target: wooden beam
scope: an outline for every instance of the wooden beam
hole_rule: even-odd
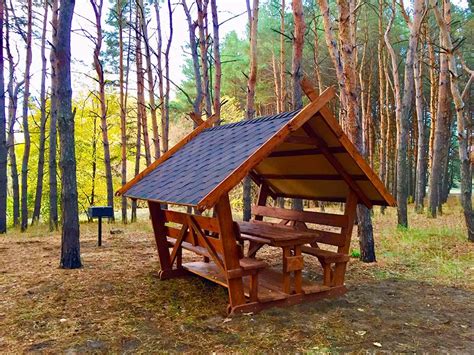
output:
[[[312,155],[317,155],[322,154],[322,151],[318,148],[315,148],[311,149],[303,149],[283,151],[278,151],[272,152],[269,156],[270,158],[283,157],[305,156]],[[341,153],[346,153],[346,150],[342,147],[328,147],[329,151],[334,154]],[[317,143],[313,140],[313,145],[314,145]]]
[[[165,161],[171,157],[174,153],[180,149],[194,138],[204,130],[211,127],[218,119],[217,115],[213,115],[205,121],[174,146],[162,155],[156,160],[141,172],[116,191],[115,195],[118,196],[123,195],[127,191],[134,185],[154,170],[157,166]]]
[[[315,140],[310,137],[304,136],[300,136],[290,135],[285,139],[285,143],[298,144],[315,146]]]
[[[286,124],[253,153],[252,155],[233,171],[229,173],[227,177],[200,201],[197,206],[199,210],[204,210],[213,207],[222,195],[227,193],[239,182],[247,175],[249,171],[257,165],[271,153],[277,146],[283,142],[290,133],[295,131],[299,128],[312,117],[334,97],[335,93],[335,89],[331,86],[321,94],[318,99],[307,105]]]
[[[280,208],[275,207],[259,206],[252,206],[252,214],[257,215],[266,216],[283,220],[290,220],[303,222],[316,224],[333,226],[338,227],[346,227],[347,223],[347,216],[339,214],[334,214],[311,211],[299,211]]]
[[[360,201],[364,203],[369,209],[372,208],[372,203],[362,190],[346,171],[342,165],[329,151],[326,143],[313,129],[309,124],[303,125],[303,129],[309,136],[314,138],[317,140],[317,144],[319,148],[323,153],[324,156],[349,186],[357,195],[359,197]]]
[[[345,180],[341,175],[327,174],[261,174],[260,176],[265,179],[286,180],[332,180],[330,181]],[[356,180],[368,180],[367,175],[349,175],[351,179]]]
[[[166,236],[167,230],[165,225],[166,219],[162,209],[161,208],[159,203],[149,201],[148,203],[150,215],[152,222],[153,229],[158,252],[159,257],[160,261],[161,271],[167,272],[172,270],[171,260]]]
[[[232,215],[229,198],[227,194],[223,194],[215,206],[215,209],[219,223],[219,227],[221,232],[220,237],[223,249],[223,260],[226,271],[240,269],[238,246],[233,223]],[[245,303],[244,291],[242,277],[238,278],[232,278],[228,279],[229,302],[231,307]]]

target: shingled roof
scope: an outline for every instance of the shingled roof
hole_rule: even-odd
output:
[[[351,188],[357,192],[361,201],[370,207],[374,204],[387,205],[395,205],[395,201],[346,136],[333,117],[324,106],[334,95],[334,89],[328,89],[315,100],[301,110],[274,115],[213,127],[212,122],[208,120],[117,192],[131,198],[181,205],[195,206],[202,210],[212,207],[221,195],[231,190],[249,173],[257,183],[263,182],[268,185],[273,196],[295,197],[334,201],[344,201]]]

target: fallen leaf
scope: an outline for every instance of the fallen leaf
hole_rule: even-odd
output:
[[[380,348],[381,346],[382,348],[382,344],[378,342],[373,342],[373,345]]]
[[[233,319],[229,318],[225,318],[223,321],[223,323],[226,323],[231,321]]]
[[[367,332],[368,331],[361,330],[359,331],[355,331],[355,335],[356,334],[360,336],[364,336]]]
[[[357,308],[358,311],[361,312],[365,312],[365,310],[361,308]]]

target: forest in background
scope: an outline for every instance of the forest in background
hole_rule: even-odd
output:
[[[451,189],[459,189],[469,240],[473,241],[472,190],[472,127],[473,33],[472,7],[459,7],[446,0],[440,2],[415,0],[407,5],[400,1],[311,0],[301,1],[247,1],[248,31],[243,39],[234,31],[221,38],[219,28],[223,21],[233,21],[220,13],[218,0],[170,1],[119,0],[110,2],[107,14],[102,0],[90,0],[91,18],[96,30],[82,32],[94,45],[94,52],[90,54],[90,88],[81,90],[73,89],[73,116],[75,123],[75,158],[77,166],[77,199],[80,213],[85,213],[90,205],[112,205],[121,211],[121,222],[136,221],[136,203],[114,197],[114,192],[191,130],[199,119],[214,114],[227,122],[301,108],[305,101],[299,84],[305,75],[319,91],[333,85],[339,88],[338,102],[333,107],[340,123],[398,201],[398,225],[408,227],[407,204],[413,203],[417,211],[433,217],[440,213]],[[60,148],[57,135],[57,116],[52,105],[56,57],[48,51],[57,36],[59,9],[65,1],[1,1],[4,95],[6,111],[0,130],[5,133],[5,143],[0,153],[0,170],[8,172],[7,197],[0,210],[0,229],[5,233],[7,226],[26,230],[31,223],[44,222],[56,230],[61,222],[61,172],[57,164]],[[188,31],[189,41],[182,49],[188,59],[182,69],[186,79],[176,83],[170,70],[170,49],[174,31]],[[375,261],[369,211],[359,208],[359,236],[363,260]],[[249,182],[233,194],[233,205],[248,214],[251,192]],[[42,62],[40,96],[34,98],[30,92],[32,60]],[[175,23],[172,16],[177,9],[186,13],[187,23]],[[41,58],[32,57],[32,45],[41,47]],[[299,201],[288,201],[297,209]]]

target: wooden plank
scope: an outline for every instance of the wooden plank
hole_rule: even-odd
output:
[[[333,226],[338,227],[345,227],[347,223],[347,216],[343,215],[333,214],[311,211],[302,211],[290,210],[282,208],[275,207],[259,206],[252,206],[252,213],[255,215],[261,215],[269,217],[276,218],[284,220],[291,220],[316,224]]]
[[[273,180],[327,180],[331,181],[344,180],[344,179],[341,175],[327,174],[261,174],[260,176],[265,179]],[[367,175],[349,175],[352,180],[359,181],[364,180],[368,180]]]
[[[213,207],[217,202],[221,196],[227,193],[248,174],[251,169],[257,165],[264,159],[280,144],[284,141],[289,134],[299,128],[334,97],[335,93],[335,89],[331,86],[321,94],[318,99],[306,106],[285,125],[254,152],[251,156],[235,169],[229,173],[227,177],[200,201],[196,207],[200,210],[204,210]]]
[[[306,136],[305,136],[290,135],[286,137],[284,141],[286,143],[296,144],[309,145],[313,146],[315,145],[315,141],[313,138]]]
[[[317,145],[322,151],[324,156],[334,168],[343,178],[348,185],[357,195],[361,202],[363,202],[369,209],[372,208],[372,203],[362,190],[346,171],[342,165],[337,158],[328,151],[326,142],[317,134],[309,124],[305,124],[303,127],[304,131],[310,136],[315,138],[318,142]]]
[[[185,236],[188,226],[185,224],[183,224],[183,225],[177,238],[176,237],[176,242],[173,249],[170,257],[171,261],[171,264],[172,266],[181,249],[181,246]]]
[[[190,215],[196,221],[199,226],[203,229],[211,232],[220,233],[219,224],[216,218],[197,215],[191,214],[170,210],[164,210],[165,217],[167,221],[182,224],[187,224],[187,219]]]
[[[190,272],[207,279],[220,285],[227,288],[228,286],[225,276],[222,274],[214,263],[196,262],[192,262],[183,264],[183,267]],[[274,289],[266,287],[267,282],[261,280],[262,272],[267,271],[264,269],[260,274],[258,285],[258,296],[257,298],[259,302],[267,302],[284,299],[289,296],[278,290],[281,290],[281,285],[275,285]],[[243,278],[244,291],[245,297],[250,297],[250,277],[248,276]]]
[[[242,239],[246,234],[270,240],[272,245],[279,246],[288,245],[303,244],[308,243],[317,238],[322,232],[314,230],[308,231],[302,231],[283,226],[275,225],[264,223],[240,222],[239,224],[242,234]]]
[[[192,216],[188,216],[189,225],[190,225],[196,234],[198,238],[203,244],[206,249],[207,249],[209,254],[214,261],[216,265],[220,267],[223,272],[225,272],[225,268],[220,256],[217,253],[213,246],[209,241],[210,238],[206,237],[201,230]]]
[[[321,150],[317,148],[313,148],[309,149],[288,150],[284,151],[276,151],[272,152],[269,156],[271,158],[284,157],[307,156],[323,154]],[[345,149],[342,147],[328,147],[329,151],[334,154],[335,153],[347,153]],[[313,145],[317,144],[316,143],[315,139],[311,139]]]
[[[206,246],[200,239],[195,236],[194,230],[190,231],[187,231],[184,236],[183,241],[191,244],[192,245],[197,245],[205,248]],[[222,253],[222,244],[220,240],[212,237],[206,236],[207,240],[213,247],[218,253]],[[177,239],[181,230],[173,227],[166,226],[166,235],[175,239]]]
[[[166,152],[164,153],[150,165],[120,188],[115,194],[117,196],[123,195],[127,191],[134,185],[141,180],[156,168],[160,164],[167,160],[175,153],[185,145],[188,143],[204,130],[213,126],[214,123],[218,121],[218,116],[213,115],[186,136],[179,142],[174,146]]]
[[[223,259],[225,270],[232,270],[240,268],[239,259],[239,253],[235,231],[233,224],[232,214],[228,195],[224,194],[220,198],[215,206],[217,217],[219,224],[219,228],[221,232],[220,237],[223,248]],[[233,278],[228,280],[229,304],[230,302],[231,307],[245,303],[245,298],[243,288],[242,278]]]
[[[372,169],[349,138],[343,131],[330,109],[324,106],[320,111],[321,116],[338,139],[342,145],[364,173],[366,174],[375,188],[385,200],[384,202],[388,205],[393,207],[397,206],[396,201],[386,188],[384,184]],[[303,90],[311,101],[318,99],[318,94],[307,77],[303,77],[301,84]]]
[[[315,239],[314,240],[315,242],[327,244],[337,246],[341,246],[345,245],[346,241],[345,235],[339,234],[341,233],[336,233],[325,231],[317,231],[319,232]]]

